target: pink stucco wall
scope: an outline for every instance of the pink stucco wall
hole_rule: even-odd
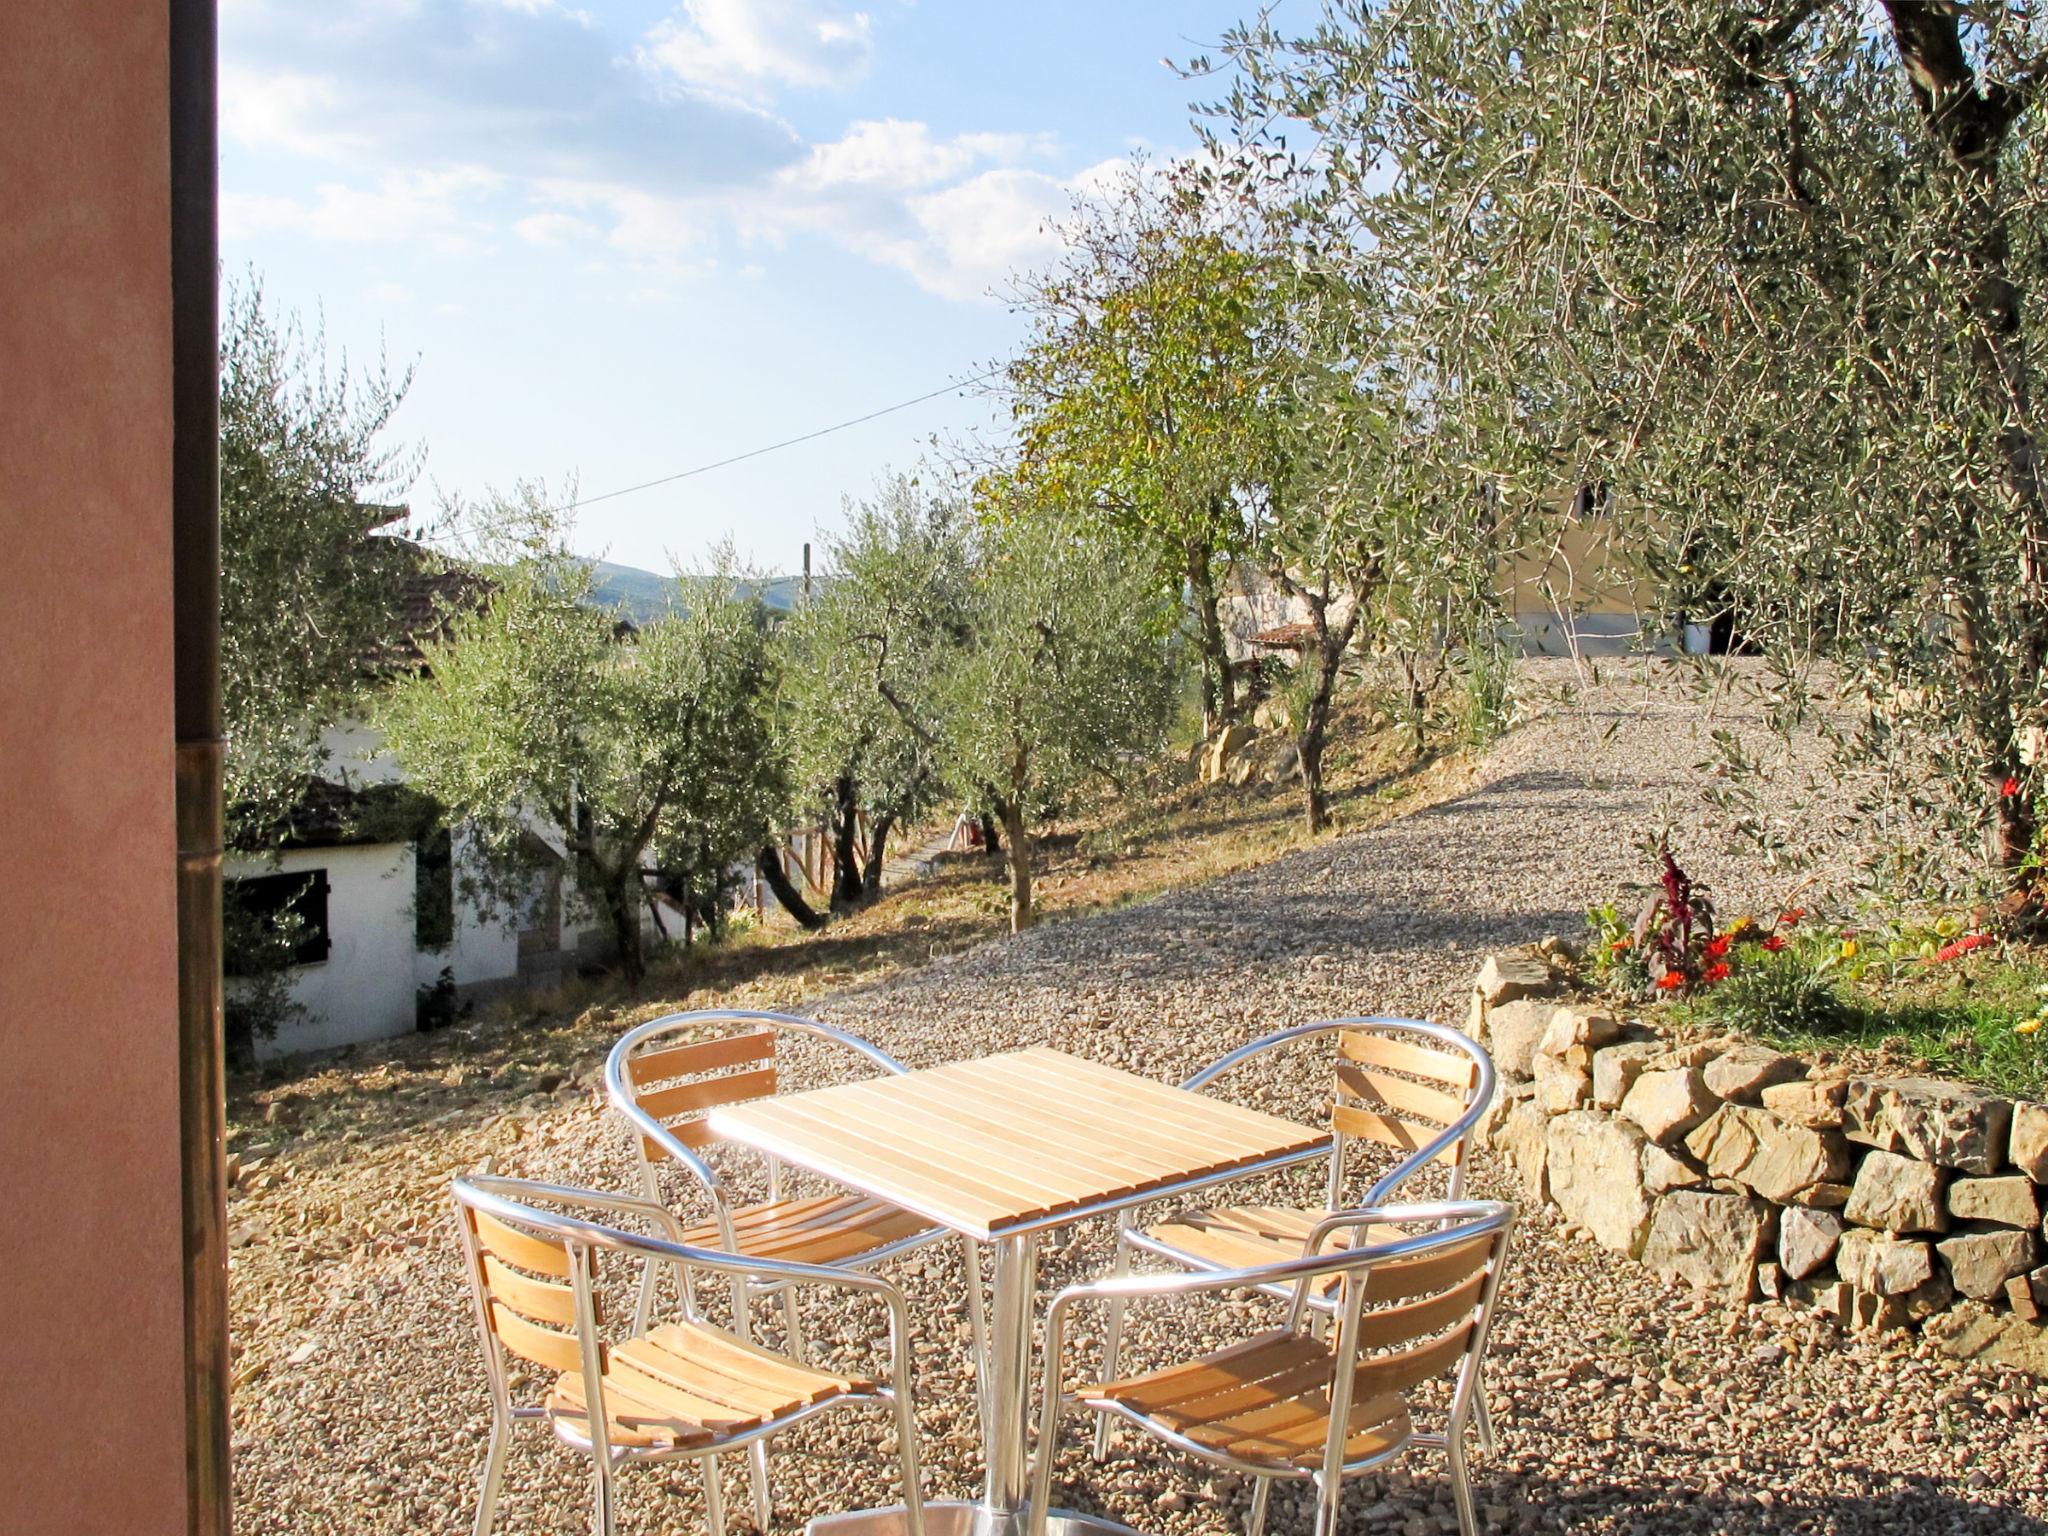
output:
[[[173,788],[167,7],[124,0],[13,0],[0,6],[0,456],[0,1233],[0,1319],[10,1371],[0,1410],[0,1529],[147,1536],[185,1530],[177,1097]]]

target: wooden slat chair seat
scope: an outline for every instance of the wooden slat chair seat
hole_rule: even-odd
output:
[[[876,1382],[819,1371],[738,1338],[726,1330],[699,1322],[672,1323],[606,1351],[602,1371],[607,1443],[618,1449],[672,1450],[746,1433],[766,1422],[852,1394],[874,1395]],[[561,1374],[543,1405],[559,1431],[573,1443],[590,1444],[587,1393],[581,1370]]]
[[[614,1522],[612,1475],[622,1466],[682,1456],[698,1459],[703,1467],[711,1536],[723,1536],[724,1520],[716,1453],[744,1446],[751,1457],[758,1520],[767,1529],[767,1436],[840,1403],[880,1403],[893,1407],[911,1536],[923,1536],[915,1420],[910,1399],[907,1309],[900,1292],[882,1280],[776,1257],[743,1258],[683,1241],[680,1223],[659,1202],[486,1175],[456,1178],[452,1189],[491,1393],[493,1425],[473,1536],[490,1536],[511,1436],[521,1423],[550,1424],[559,1439],[589,1456],[596,1474],[596,1531],[609,1536]],[[648,1330],[640,1313],[625,1338],[605,1337],[599,1257],[602,1253],[643,1267],[697,1267],[743,1280],[755,1272],[791,1289],[800,1284],[853,1289],[882,1300],[888,1312],[889,1371],[872,1379],[825,1371],[702,1320],[684,1286],[681,1319]],[[551,1383],[540,1403],[515,1405],[508,1357],[539,1368]],[[597,1224],[576,1211],[631,1215],[667,1234],[659,1240]]]
[[[1088,1407],[1113,1405],[1177,1433],[1203,1447],[1234,1458],[1289,1469],[1320,1469],[1329,1439],[1335,1349],[1307,1335],[1282,1331],[1268,1334],[1185,1363],[1135,1377],[1079,1387],[1073,1396]],[[1402,1448],[1413,1434],[1405,1402],[1397,1393],[1354,1400],[1343,1456],[1348,1461],[1383,1458]]]
[[[1346,1213],[1357,1239],[1310,1256],[1296,1250],[1278,1262],[1192,1273],[1114,1277],[1070,1287],[1054,1300],[1046,1320],[1044,1405],[1028,1536],[1044,1536],[1060,1414],[1076,1407],[1131,1422],[1213,1463],[1251,1473],[1257,1480],[1249,1530],[1259,1536],[1273,1478],[1312,1479],[1317,1487],[1316,1536],[1335,1536],[1342,1481],[1391,1461],[1416,1444],[1441,1445],[1448,1460],[1452,1492],[1464,1536],[1478,1536],[1463,1444],[1512,1223],[1512,1209],[1500,1202],[1448,1202]],[[1069,1310],[1087,1300],[1116,1304],[1262,1289],[1297,1295],[1327,1276],[1337,1279],[1334,1330],[1309,1329],[1302,1305],[1292,1307],[1285,1327],[1135,1375],[1120,1375],[1066,1391],[1061,1366]],[[1445,1433],[1424,1435],[1411,1421],[1409,1393],[1445,1378],[1450,1382]]]

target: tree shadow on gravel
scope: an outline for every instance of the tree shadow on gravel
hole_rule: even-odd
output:
[[[2013,1490],[1985,1489],[1981,1500],[1962,1496],[1952,1485],[1920,1474],[1896,1479],[1902,1486],[1839,1491],[1794,1488],[1767,1475],[1749,1474],[1742,1487],[1708,1493],[1677,1479],[1651,1476],[1561,1488],[1539,1476],[1492,1482],[1474,1468],[1475,1501],[1506,1505],[1513,1511],[1505,1528],[1522,1528],[1532,1514],[1538,1529],[1574,1530],[1588,1528],[1657,1533],[1684,1531],[1742,1533],[1823,1532],[1838,1536],[1916,1531],[1958,1536],[2008,1536],[2048,1532],[2048,1523],[1995,1501]],[[1891,1482],[1890,1476],[1873,1470],[1837,1467],[1836,1475],[1863,1473],[1856,1481]],[[1758,1503],[1758,1494],[1768,1494],[1771,1504]]]

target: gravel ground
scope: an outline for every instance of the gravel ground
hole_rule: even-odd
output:
[[[1470,789],[1433,808],[1196,889],[1002,941],[828,1002],[819,1015],[865,1033],[915,1066],[1040,1042],[1170,1080],[1258,1031],[1337,1012],[1398,1011],[1454,1018],[1479,958],[1500,945],[1578,929],[1584,904],[1641,875],[1640,839],[1664,816],[1695,826],[1707,723],[1673,694],[1620,680],[1539,713],[1476,766]],[[1566,1233],[1547,1211],[1524,1214],[1489,1367],[1501,1451],[1474,1464],[1476,1493],[1488,1527],[1511,1531],[2048,1531],[2048,1384],[1923,1356],[1914,1340],[1847,1337],[1809,1314],[1712,1308]],[[631,1152],[582,1080],[486,1119],[459,1118],[261,1177],[235,1204],[237,1521],[244,1533],[467,1530],[488,1420],[474,1331],[446,1223],[445,1178],[490,1156],[503,1171],[624,1188]],[[1081,1455],[1082,1425],[1072,1420],[1059,1462],[1062,1502],[1175,1535],[1239,1526],[1249,1487],[1123,1431],[1101,1467]],[[980,1471],[951,1243],[896,1267],[913,1301],[929,1495],[971,1496]],[[776,1448],[777,1524],[896,1498],[884,1415],[859,1409],[802,1426]],[[587,1529],[587,1474],[542,1431],[513,1453],[500,1531]],[[1352,1484],[1344,1529],[1414,1535],[1456,1528],[1434,1456],[1418,1452],[1398,1471]],[[624,1480],[622,1530],[702,1529],[698,1477],[686,1463]],[[1139,1322],[1133,1356],[1223,1341],[1261,1323],[1251,1303]],[[1245,1078],[1235,1091],[1276,1112],[1315,1116],[1322,1073],[1301,1058]],[[818,1299],[806,1312],[816,1345],[848,1363],[874,1359],[871,1322]],[[1048,1285],[1101,1271],[1110,1251],[1101,1231],[1058,1231],[1041,1255]],[[1736,860],[1702,847],[1695,860],[1729,912],[1777,898]],[[1280,1487],[1270,1529],[1299,1529],[1308,1513]],[[745,1509],[741,1468],[729,1457],[728,1508]],[[1554,667],[1532,671],[1533,692],[1569,676]],[[793,1077],[830,1070],[798,1050]],[[1754,728],[1725,710],[1714,725]]]

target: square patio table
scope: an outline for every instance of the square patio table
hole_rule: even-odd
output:
[[[1028,1450],[1026,1436],[1037,1233],[1131,1205],[1315,1159],[1331,1150],[1331,1134],[1051,1049],[1036,1047],[975,1060],[713,1109],[712,1131],[904,1208],[994,1248],[988,1376],[980,1393],[987,1473],[981,1501],[926,1504],[931,1536],[999,1536],[1022,1529]],[[817,1536],[899,1536],[906,1528],[901,1508],[826,1515],[810,1523]],[[1050,1527],[1071,1536],[1126,1530],[1096,1517],[1056,1510]]]

